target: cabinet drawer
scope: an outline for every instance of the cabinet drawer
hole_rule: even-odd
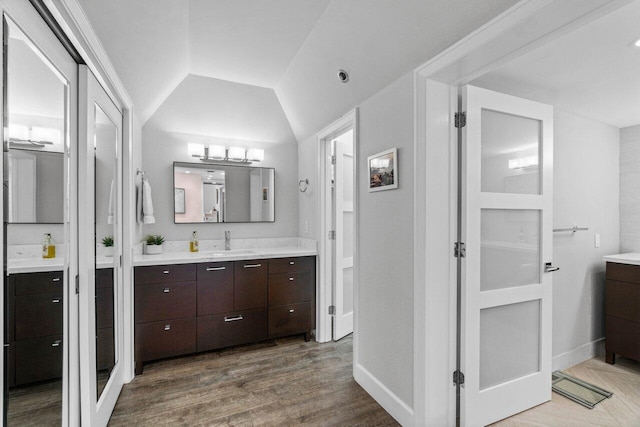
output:
[[[145,361],[158,359],[192,353],[196,351],[196,321],[195,317],[181,319],[171,320],[141,324],[136,325],[136,332],[135,336],[136,348],[136,359],[140,361]]]
[[[113,292],[113,288],[103,288],[105,287],[95,289],[96,295],[96,328],[100,329],[103,328],[113,327],[113,301],[114,297]]]
[[[109,369],[113,367],[115,362],[113,328],[105,328],[101,329],[97,329],[96,344],[96,356],[97,370],[99,371]]]
[[[311,301],[313,289],[311,279],[311,272],[299,272],[283,274],[270,275],[268,286],[268,300],[269,306],[288,304]]]
[[[606,339],[605,344],[606,352],[611,353],[615,353],[640,361],[640,323],[630,321],[611,316],[605,316],[606,328],[605,326]]]
[[[196,282],[188,283],[177,283],[137,286],[135,290],[135,322],[139,323],[179,318],[192,317],[196,315]]]
[[[109,288],[113,288],[113,276],[114,272],[113,268],[105,268],[103,269],[97,269],[96,272],[96,286],[95,284],[96,289]]]
[[[269,308],[269,338],[307,332],[311,329],[311,308],[309,303],[299,303]]]
[[[640,284],[640,266],[608,262],[607,261],[606,270],[606,278],[609,280],[613,280],[625,282],[636,283]]]
[[[58,293],[62,294],[63,288],[63,271],[57,271],[55,272],[44,272],[19,274],[12,276],[15,282],[15,295],[27,295],[43,293]]]
[[[42,337],[52,335],[62,334],[63,314],[63,301],[60,294],[34,294],[15,297],[15,340],[21,340],[31,338]]]
[[[161,283],[184,282],[196,281],[196,264],[177,264],[175,265],[151,266],[135,267],[134,272],[136,286],[140,285]]]
[[[269,259],[269,274],[276,274],[300,271],[311,271],[315,266],[315,257],[312,256],[308,257],[299,257],[283,258]]]
[[[606,296],[605,311],[606,315],[629,320],[636,322],[640,322],[640,286],[632,283],[607,280],[606,285]]]
[[[268,260],[250,260],[248,261],[238,261],[234,263],[234,311],[262,308],[266,308],[267,304],[267,282]]]
[[[224,262],[222,263],[210,263],[198,264],[197,271],[197,312],[199,316],[220,313],[231,312],[234,308],[234,267],[233,262]]]
[[[63,350],[62,335],[51,336],[19,341],[15,341],[15,383],[18,385],[58,378],[62,377],[63,361]]]
[[[198,317],[197,335],[198,351],[204,351],[236,345],[258,341],[267,339],[267,309],[259,310],[237,311],[235,312],[208,316]]]

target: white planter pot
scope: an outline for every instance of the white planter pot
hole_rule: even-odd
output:
[[[148,254],[161,254],[162,252],[162,245],[147,245],[149,244],[145,245],[145,253]]]
[[[114,255],[114,247],[112,246],[108,247],[105,247],[104,250],[104,255],[108,257],[113,257]]]

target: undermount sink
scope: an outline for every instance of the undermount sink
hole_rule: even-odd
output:
[[[254,254],[256,252],[254,250],[242,249],[235,250],[222,250],[218,251],[202,252],[200,255],[205,258],[214,257],[233,256]]]

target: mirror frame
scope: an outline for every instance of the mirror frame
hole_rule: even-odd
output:
[[[222,167],[228,167],[252,169],[265,169],[273,171],[273,188],[270,196],[273,200],[273,220],[265,221],[235,221],[213,222],[208,222],[204,221],[200,222],[176,222],[175,217],[175,212],[172,208],[173,223],[176,224],[248,224],[271,223],[276,223],[276,202],[275,179],[276,177],[275,168],[271,167],[251,166],[247,163],[239,164],[220,162],[209,162],[195,163],[174,161],[172,169],[172,192],[173,194],[171,207],[175,207],[176,202],[175,195],[176,182],[175,184],[175,167],[196,167],[198,168],[215,166]]]

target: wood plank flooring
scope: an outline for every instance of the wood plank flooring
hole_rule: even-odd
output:
[[[616,427],[640,427],[640,362],[618,357],[615,365],[610,365],[604,362],[604,356],[591,359],[566,370],[568,374],[598,386],[614,393],[610,399],[605,399],[593,409],[586,408],[556,393],[552,393],[551,401],[494,424],[491,426],[504,427],[539,426],[586,427],[593,426],[603,427],[607,426]]]
[[[399,425],[352,379],[352,338],[348,337],[336,343],[319,344],[314,342],[305,343],[300,336],[247,346],[145,364],[144,374],[136,377],[130,384],[125,385],[110,421],[109,426],[250,426],[325,425],[374,426]]]

